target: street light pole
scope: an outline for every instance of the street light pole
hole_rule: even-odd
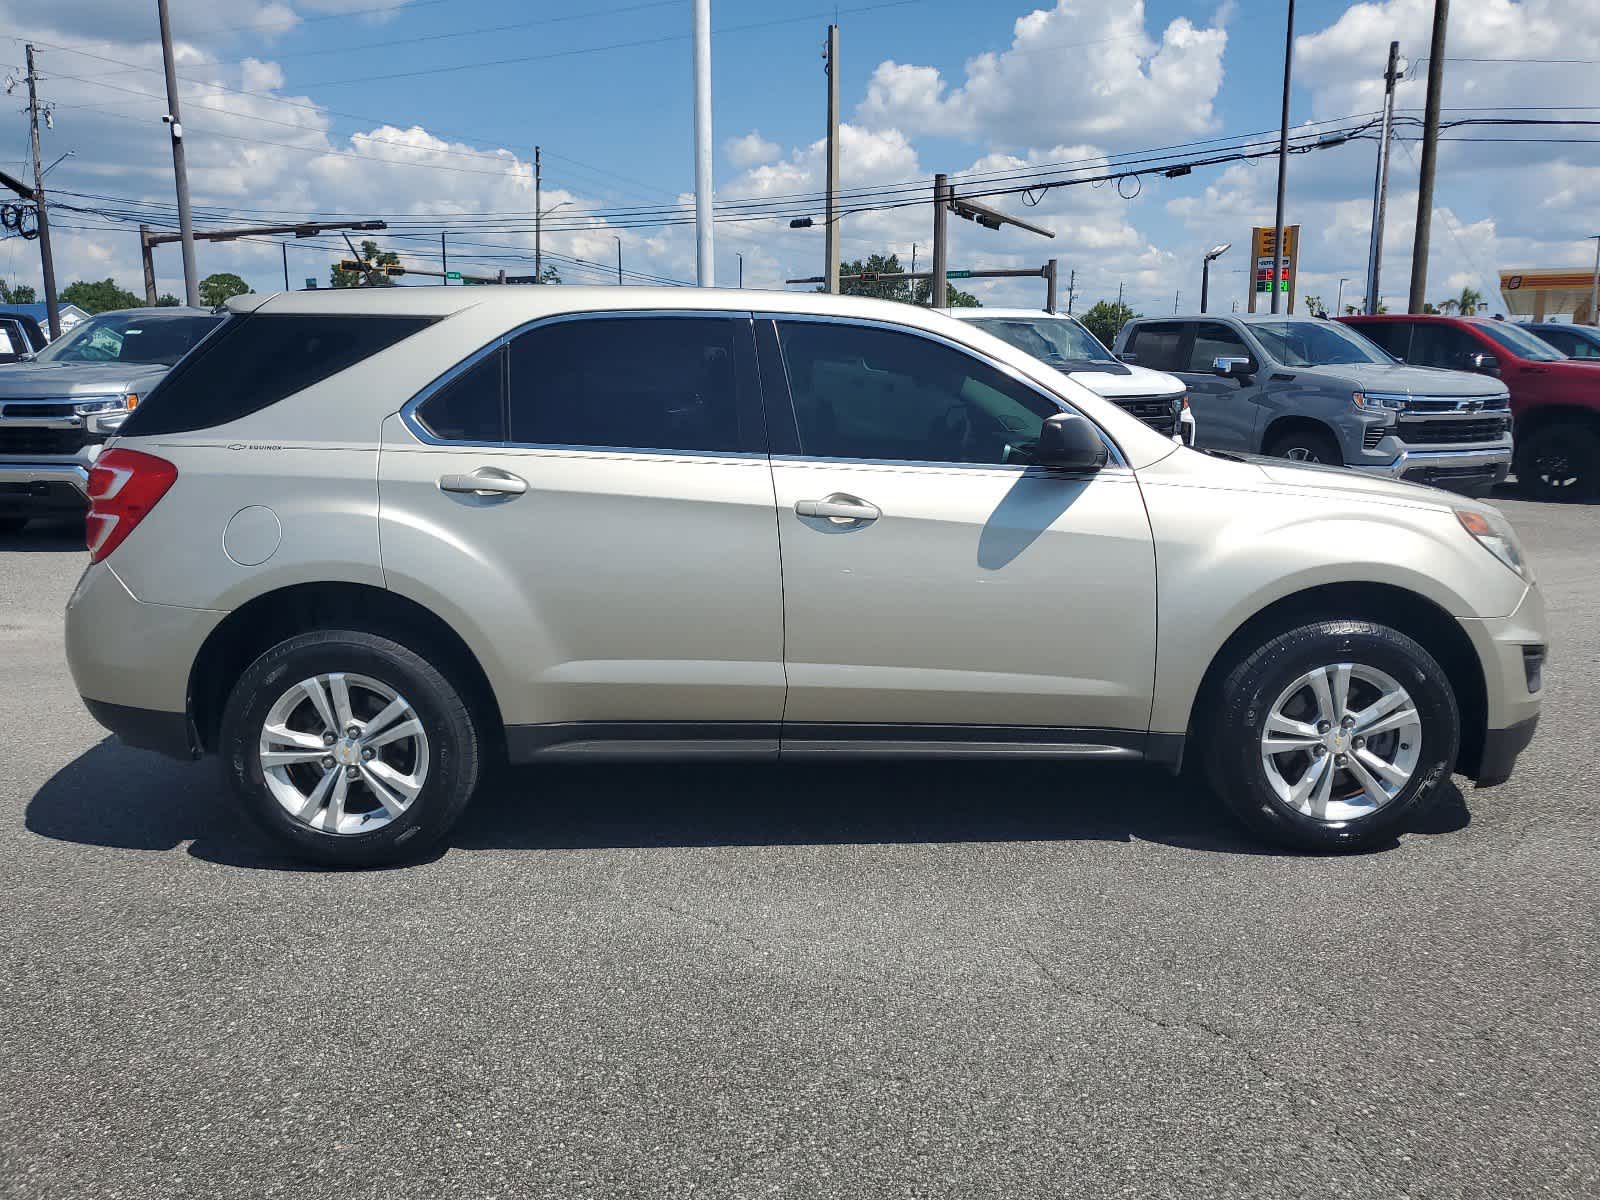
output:
[[[697,251],[697,284],[702,287],[715,287],[713,240],[713,205],[710,0],[693,0],[692,35],[693,39],[694,144],[695,166],[695,220]]]
[[[1349,281],[1347,277],[1340,277],[1339,285],[1334,316],[1342,315],[1343,309],[1342,300],[1342,296],[1345,284]]]
[[[1202,285],[1200,303],[1200,310],[1203,314],[1208,311],[1209,281],[1209,264],[1231,248],[1231,243],[1225,243],[1213,247],[1203,255]]]
[[[617,282],[618,286],[622,286],[623,282],[622,248],[622,242],[619,235],[612,235],[617,247]]]
[[[1286,35],[1276,197],[1274,254],[1275,258],[1270,311],[1275,315],[1281,311],[1283,292],[1281,288],[1284,257],[1284,219],[1289,118],[1294,32],[1295,0],[1288,0]]]

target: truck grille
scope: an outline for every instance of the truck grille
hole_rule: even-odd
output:
[[[88,441],[82,429],[55,429],[23,426],[14,428],[0,427],[0,457],[15,456],[50,455],[70,456],[76,454]]]
[[[1456,444],[1498,441],[1509,427],[1509,417],[1496,416],[1488,418],[1460,420],[1419,420],[1401,421],[1396,430],[1401,440],[1411,444]]]
[[[1116,405],[1162,434],[1172,436],[1178,432],[1180,423],[1178,416],[1173,412],[1173,396],[1125,396],[1110,398]]]

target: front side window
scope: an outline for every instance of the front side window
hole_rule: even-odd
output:
[[[1218,358],[1240,358],[1254,361],[1255,357],[1237,332],[1227,325],[1219,323],[1203,323],[1197,326],[1195,338],[1186,369],[1191,372],[1203,373],[1212,371],[1214,362]]]
[[[1484,321],[1476,323],[1476,328],[1483,334],[1514,354],[1523,358],[1538,361],[1554,361],[1566,358],[1565,354],[1544,342],[1527,330],[1501,322]]]
[[[623,316],[551,322],[516,336],[509,351],[509,440],[525,444],[716,453],[737,452],[759,442],[759,436],[742,417],[741,394],[755,396],[749,320],[717,316]]]
[[[1157,370],[1178,371],[1185,369],[1181,354],[1184,332],[1184,327],[1179,323],[1161,323],[1137,326],[1124,349],[1135,357],[1139,365]]]
[[[1419,322],[1414,331],[1408,361],[1416,365],[1457,370],[1472,370],[1472,356],[1483,352],[1483,347],[1469,334],[1455,326],[1439,322]]]
[[[39,354],[39,360],[66,363],[125,363],[173,366],[224,318],[208,314],[154,315],[135,312],[113,312],[99,315],[83,322]]]
[[[1371,341],[1342,324],[1320,319],[1252,322],[1251,330],[1270,356],[1287,367],[1308,368],[1327,365],[1366,364],[1386,364],[1390,361]]]
[[[1040,394],[965,352],[908,332],[836,322],[778,321],[778,334],[790,385],[802,453],[811,457],[975,464],[1027,464],[1045,418],[1063,411]]]

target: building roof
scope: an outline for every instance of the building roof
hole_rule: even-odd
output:
[[[0,304],[0,314],[11,313],[32,317],[42,325],[46,325],[48,320],[47,304],[41,302],[14,304]],[[91,315],[72,303],[62,303],[57,306],[61,314],[65,315],[70,311],[77,314],[80,320]]]

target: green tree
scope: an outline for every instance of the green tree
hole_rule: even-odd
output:
[[[156,301],[156,307],[179,307],[181,303],[177,297],[169,293],[159,295]]]
[[[73,304],[87,313],[96,314],[103,312],[141,306],[140,298],[132,292],[121,288],[111,277],[100,281],[75,281],[61,291],[59,298],[62,304]]]
[[[1084,325],[1107,347],[1114,346],[1118,332],[1129,321],[1143,315],[1133,311],[1126,303],[1101,300],[1084,313],[1081,319]]]
[[[983,306],[975,295],[960,290],[947,282],[946,293],[946,307],[974,308]],[[915,303],[922,306],[930,306],[932,302],[932,280],[919,280],[916,285]]]
[[[1479,308],[1483,306],[1484,300],[1482,293],[1469,286],[1464,286],[1456,302],[1457,306],[1461,314],[1467,316],[1475,315]]]
[[[1316,317],[1323,317],[1327,315],[1326,307],[1320,296],[1306,296],[1302,302],[1308,315]]]
[[[864,260],[842,261],[840,265],[841,294],[907,302],[911,301],[911,289],[907,280],[860,279],[848,280],[844,276],[898,274],[905,271],[896,254],[873,254]],[[825,286],[819,286],[816,291],[826,291]]]
[[[394,279],[379,272],[361,271],[343,271],[336,264],[331,271],[331,286],[335,288],[348,288],[362,286],[393,286]],[[362,261],[379,268],[392,265],[399,265],[398,255],[391,251],[380,251],[376,241],[365,240],[361,243],[359,256]]]
[[[1453,315],[1459,307],[1459,301],[1454,298],[1447,298],[1437,303],[1434,307],[1435,312],[1445,315]]]
[[[234,273],[214,273],[201,280],[198,288],[203,306],[213,308],[219,306],[233,296],[252,293],[252,290],[241,277]]]
[[[21,304],[30,304],[36,302],[36,291],[31,285],[23,284],[18,284],[7,287],[3,280],[0,280],[0,303]]]

